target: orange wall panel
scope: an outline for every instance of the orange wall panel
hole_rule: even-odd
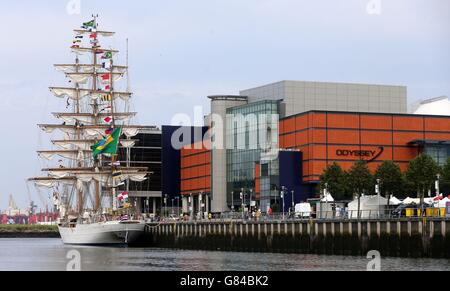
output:
[[[327,159],[327,146],[325,145],[316,145],[311,147],[312,149],[312,156],[308,158],[313,159]]]
[[[328,128],[355,128],[353,129],[359,128],[359,116],[356,114],[334,114],[330,113],[329,115],[328,113]]]
[[[307,144],[308,142],[308,131],[301,131],[296,133],[296,141],[295,145],[300,145]]]
[[[313,127],[320,127],[325,128],[326,126],[326,114],[324,113],[310,113],[309,119],[310,118],[312,122],[309,124]]]
[[[450,141],[450,133],[432,133],[426,132],[425,135],[425,139],[435,140],[439,140]]]
[[[361,134],[361,144],[378,145],[392,145],[392,134],[391,132],[379,131],[362,131]]]
[[[371,172],[374,173],[375,173],[378,168],[382,163],[383,162],[370,162],[372,163],[368,163],[368,167]]]
[[[307,146],[303,147],[299,149],[302,153],[303,157],[303,160],[308,160],[313,158],[310,149],[311,146]]]
[[[296,128],[295,127],[295,118],[289,118],[284,121],[284,132],[282,133],[290,133],[295,132]]]
[[[392,128],[392,117],[390,116],[369,115],[363,115],[365,114],[361,115],[361,128],[366,129],[374,129],[387,130],[391,130]]]
[[[310,168],[309,170],[310,164],[313,162],[306,161],[302,163],[302,168],[303,176],[305,177],[310,175]]]
[[[286,148],[285,141],[285,137],[284,135],[280,135],[279,138],[279,146],[281,149],[285,149]]]
[[[312,136],[312,140],[308,140],[308,143],[326,143],[327,141],[327,131],[324,129],[313,129],[312,131],[311,129]]]
[[[319,175],[319,176],[323,174],[324,169],[326,169],[327,165],[328,164],[324,161],[313,161],[312,164],[312,173],[309,174],[312,175]]]
[[[428,117],[426,117],[425,120],[425,130],[430,131],[439,131],[450,132],[450,122],[448,118]]]
[[[291,148],[296,146],[296,137],[295,133],[291,133],[284,136],[285,140],[284,141],[285,148]]]
[[[308,117],[307,115],[303,115],[295,118],[296,130],[302,130],[308,128]]]
[[[394,160],[399,161],[409,161],[414,159],[418,156],[419,150],[419,149],[415,147],[405,148],[401,147],[398,147],[394,148]]]
[[[328,130],[328,143],[343,144],[359,144],[359,132],[356,130]]]
[[[421,139],[425,138],[424,137],[424,134],[420,132],[394,132],[394,145],[406,146],[410,142],[414,140]]]
[[[424,130],[423,125],[423,118],[419,116],[418,117],[408,116],[394,116],[394,121],[393,126],[394,130],[403,130],[418,131],[422,131]]]

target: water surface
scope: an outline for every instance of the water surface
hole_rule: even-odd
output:
[[[66,246],[58,239],[0,239],[0,270],[53,271],[65,271],[70,260],[65,257],[72,250],[77,250],[81,256],[81,269],[85,271],[188,271],[310,271],[336,270],[365,271],[369,260],[363,257],[289,254],[251,253],[196,251],[173,250],[146,248],[83,247]],[[416,270],[420,271],[429,270],[450,270],[450,260],[444,259],[416,259],[394,258],[382,258],[381,263],[382,270]]]

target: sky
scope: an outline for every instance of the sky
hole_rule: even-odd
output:
[[[52,64],[72,62],[73,57],[69,49],[73,36],[72,30],[91,19],[92,13],[99,14],[99,28],[118,32],[110,44],[123,51],[129,38],[130,85],[134,93],[134,109],[139,112],[138,123],[149,125],[170,124],[173,116],[178,113],[194,114],[194,106],[202,106],[205,114],[209,112],[208,95],[225,94],[238,94],[240,90],[283,80],[387,84],[408,86],[409,103],[420,99],[445,95],[450,96],[450,1],[446,0],[209,0],[149,0],[145,1],[101,0],[17,0],[0,2],[1,67],[0,74],[0,151],[3,155],[0,170],[0,209],[8,208],[8,194],[13,194],[19,207],[25,208],[31,199],[39,204],[48,194],[38,195],[33,188],[28,193],[25,181],[28,177],[39,175],[41,164],[35,150],[42,149],[49,137],[38,129],[36,124],[53,121],[50,113],[64,109],[65,101],[51,96],[48,86],[66,85],[64,79],[53,69]],[[126,58],[123,52],[118,57],[122,61]]]

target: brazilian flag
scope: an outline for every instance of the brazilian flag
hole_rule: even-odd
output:
[[[108,135],[102,140],[100,141],[96,144],[91,147],[93,154],[94,159],[97,159],[98,154],[110,154],[114,155],[117,154],[117,151],[119,139],[121,135],[121,128],[118,128],[114,130],[112,134]]]
[[[112,59],[113,57],[113,55],[111,51],[108,51],[107,53],[106,51],[102,57],[102,59]]]
[[[86,28],[84,29],[91,28],[95,28],[95,20],[91,20],[91,21],[83,23],[83,24],[82,28]]]

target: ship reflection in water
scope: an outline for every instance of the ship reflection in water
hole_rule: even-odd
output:
[[[82,247],[73,247],[65,245],[58,239],[0,239],[0,271],[26,270],[24,271],[42,270],[65,271],[70,260],[66,258],[70,251],[77,250],[81,256],[81,269],[85,271],[109,270],[114,271],[131,270],[142,271],[271,271],[308,271],[335,270],[366,271],[369,260],[362,257],[353,257],[289,254],[245,253],[234,253],[199,251],[168,250],[158,249],[134,248]],[[450,270],[450,260],[442,259],[419,259],[385,258],[381,261],[382,270]]]

